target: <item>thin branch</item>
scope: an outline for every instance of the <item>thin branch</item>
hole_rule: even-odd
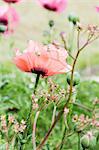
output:
[[[54,108],[52,118],[52,123],[51,123],[52,125],[55,119],[56,113],[56,105],[54,105]]]
[[[77,106],[90,112],[92,112],[92,109],[91,109],[84,105],[80,104],[76,102],[72,103],[76,106]]]
[[[64,47],[70,57],[74,60],[75,59],[71,54],[68,49],[67,46],[66,42],[63,36],[61,36],[62,42],[63,40]]]
[[[64,144],[64,140],[66,135],[66,125],[63,133],[63,135],[62,140],[60,146],[60,150],[62,150]]]

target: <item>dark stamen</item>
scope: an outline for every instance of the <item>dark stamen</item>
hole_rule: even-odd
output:
[[[49,9],[47,10],[57,11],[57,8],[52,6],[47,5],[49,4],[44,4],[44,8]]]
[[[7,19],[5,19],[1,18],[0,20],[0,24],[7,26],[8,24],[8,23]]]
[[[41,74],[39,75],[45,76],[47,72],[48,71],[42,68],[36,67],[32,69],[31,72],[37,74]]]

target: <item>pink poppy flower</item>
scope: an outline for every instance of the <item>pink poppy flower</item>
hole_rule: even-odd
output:
[[[50,10],[51,11],[59,12],[63,12],[65,9],[67,5],[67,0],[38,0],[42,6],[46,9]]]
[[[96,10],[99,14],[99,6],[96,6]]]
[[[0,6],[0,27],[3,27],[1,26],[5,27],[5,30],[1,32],[4,33],[9,33],[13,32],[15,28],[19,21],[19,16],[15,9],[11,7],[5,6]]]
[[[22,53],[19,52],[19,50],[17,50],[16,55],[15,59],[14,57],[14,62],[19,69],[25,72],[29,72],[38,74],[44,77],[53,76],[51,75],[66,73],[68,71],[70,71],[71,67],[66,63],[66,59],[68,55],[65,49],[61,47],[57,46],[53,44],[50,44],[46,46],[33,41],[30,41],[27,49]]]
[[[4,2],[11,3],[16,3],[22,0],[3,0]]]

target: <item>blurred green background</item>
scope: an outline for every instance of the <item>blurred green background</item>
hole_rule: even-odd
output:
[[[21,2],[15,5],[12,6],[15,7],[18,12],[20,16],[20,23],[16,30],[14,34],[9,37],[4,39],[2,43],[1,41],[0,48],[0,60],[3,61],[7,60],[11,61],[11,54],[14,52],[15,48],[20,48],[24,49],[26,47],[27,43],[30,39],[35,40],[42,41],[42,39],[43,31],[47,29],[48,27],[48,22],[51,18],[52,19],[55,21],[56,29],[58,32],[59,33],[61,31],[66,31],[68,34],[69,27],[69,23],[67,19],[68,14],[72,12],[74,12],[80,17],[81,23],[85,26],[88,24],[95,24],[99,25],[99,14],[96,12],[95,7],[96,6],[99,4],[99,1],[97,0],[81,0],[77,1],[73,0],[68,0],[68,5],[64,13],[59,14],[51,12],[49,12],[41,7],[36,0],[23,0],[23,2]],[[99,65],[99,50],[98,46],[99,40],[98,40],[92,44],[93,45],[88,46],[86,50],[80,55],[79,60],[78,67],[82,69],[88,66],[97,65],[95,66]],[[12,48],[12,50],[10,46],[12,43],[14,44]],[[5,3],[2,2],[2,3],[0,2],[1,5]],[[96,71],[98,68],[99,67],[96,67]]]

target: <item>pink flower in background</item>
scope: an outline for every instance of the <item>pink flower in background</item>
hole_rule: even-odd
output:
[[[96,6],[96,10],[99,14],[99,6]]]
[[[16,55],[15,59],[14,57],[14,62],[19,69],[25,72],[29,72],[41,75],[42,77],[46,77],[51,76],[56,74],[60,74],[65,73],[69,71],[70,71],[71,67],[67,64],[66,59],[68,55],[65,49],[61,47],[58,47],[53,44],[50,44],[46,46],[33,41],[30,41],[28,46],[26,50],[22,53],[19,52],[19,50],[17,50]]]
[[[22,0],[3,0],[4,2],[11,3],[16,3]]]
[[[38,0],[42,6],[46,9],[50,10],[51,11],[59,12],[63,12],[65,9],[67,5],[67,0]]]
[[[13,32],[17,25],[19,21],[19,16],[14,8],[6,6],[0,6],[0,32],[5,33],[9,33]]]

